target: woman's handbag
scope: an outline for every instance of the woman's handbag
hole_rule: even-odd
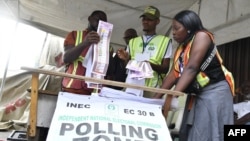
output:
[[[190,94],[199,94],[202,87],[200,85],[196,80],[196,78],[193,82],[192,80],[192,83],[186,88],[184,92]]]
[[[185,93],[190,94],[199,94],[200,91],[202,87],[200,85],[196,80],[195,78],[192,82],[193,83],[189,83],[191,84],[184,90]],[[175,84],[178,84],[176,83],[180,80],[179,79],[178,77]]]

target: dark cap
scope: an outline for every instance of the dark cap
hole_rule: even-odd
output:
[[[152,20],[157,19],[160,17],[160,13],[159,9],[153,6],[149,6],[145,8],[144,11],[144,13],[139,17],[144,17],[144,16]]]

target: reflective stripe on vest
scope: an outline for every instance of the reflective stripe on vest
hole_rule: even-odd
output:
[[[153,38],[149,43],[147,46],[150,46],[155,47],[155,53],[150,58],[149,62],[150,62],[157,65],[161,65],[163,59],[167,50],[168,45],[170,40],[168,37],[162,35],[158,35],[154,37]],[[135,58],[136,53],[143,53],[143,37],[137,37],[132,39],[131,39],[129,43],[129,49],[131,57],[132,60],[136,59]],[[152,87],[156,87],[157,85],[161,85],[162,81],[163,80],[159,80],[159,74],[155,71],[154,70],[153,75],[155,77],[146,79],[145,84],[147,86]]]
[[[183,45],[182,45],[179,47],[178,48],[175,55],[174,59],[175,63],[175,74],[176,78],[181,76],[179,68],[179,63],[178,59],[181,53],[184,49],[184,59],[183,61],[184,67],[187,65],[189,57],[190,57],[190,52],[194,37],[193,38],[187,45],[185,49],[185,51]],[[196,79],[202,87],[206,86],[209,82],[209,77],[207,77],[207,75],[203,72],[199,72],[196,77]]]
[[[225,78],[229,85],[233,96],[235,95],[234,79],[231,72],[228,71],[223,65],[222,59],[217,50],[216,52],[216,56],[218,59],[221,65],[223,72],[225,76]],[[180,55],[183,50],[183,45],[179,46],[176,52],[174,57],[174,61],[175,65],[174,64],[175,70],[175,72],[174,73],[176,78],[180,76],[179,64],[178,59]],[[209,77],[203,72],[201,71],[197,74],[196,79],[199,82],[200,86],[204,87],[208,84],[210,80]],[[192,40],[188,43],[184,51],[184,66],[186,66],[189,58],[191,48],[195,35]],[[206,32],[210,37],[213,41],[213,37],[210,33]]]
[[[73,63],[73,69],[72,74],[75,75],[77,70],[79,60],[81,63],[84,59],[84,57],[80,55]],[[75,43],[75,47],[78,47],[76,46],[82,42],[83,35],[83,32],[81,31],[77,31],[76,39]],[[70,88],[74,80],[72,77],[69,82],[66,87],[66,88]]]
[[[231,91],[234,97],[235,95],[235,88],[234,79],[232,73],[230,72],[222,65],[222,69],[225,75],[225,77],[231,89]]]

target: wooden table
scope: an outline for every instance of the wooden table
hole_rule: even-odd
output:
[[[39,74],[53,75],[62,77],[66,77],[83,80],[108,85],[121,87],[128,88],[140,89],[145,91],[149,91],[151,92],[167,94],[167,95],[163,108],[163,114],[165,118],[167,117],[171,102],[173,96],[182,96],[185,94],[184,93],[176,91],[169,90],[157,88],[148,87],[139,85],[123,83],[124,82],[119,82],[108,80],[99,79],[76,75],[69,74],[62,72],[58,72],[47,70],[42,69],[25,67],[21,67],[22,70],[26,70],[27,71],[32,72],[31,91],[31,101],[30,106],[29,121],[28,136],[31,137],[35,137],[36,135],[37,114],[38,92],[39,93],[38,87],[39,83]]]

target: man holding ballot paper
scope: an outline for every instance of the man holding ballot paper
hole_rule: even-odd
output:
[[[101,74],[91,74],[102,78],[106,77],[110,74],[105,75],[108,70],[108,64],[111,64],[113,51],[109,46],[109,40],[111,35],[111,31],[105,32],[105,29],[98,29],[100,22],[106,24],[110,24],[105,22],[107,22],[107,18],[106,13],[100,10],[94,10],[88,18],[89,24],[86,30],[80,31],[73,31],[68,34],[64,42],[64,51],[63,60],[66,65],[65,72],[71,74],[83,76],[86,76],[88,70],[90,67],[90,71],[96,72]],[[86,95],[90,95],[93,91],[93,87],[89,87],[85,81],[66,77],[64,77],[62,83],[62,91],[67,92]],[[83,66],[84,62],[91,63],[94,65],[90,66]],[[101,60],[106,62],[98,62],[102,56]],[[100,45],[102,48],[104,49],[100,49]],[[99,58],[96,58],[98,54]],[[101,52],[104,50],[106,52]]]
[[[129,69],[128,75],[126,81],[127,83],[138,84],[147,86],[152,87],[158,87],[162,85],[162,81],[169,69],[170,58],[172,53],[172,46],[171,39],[163,35],[157,35],[156,31],[156,27],[160,22],[160,11],[156,7],[152,6],[145,7],[144,13],[140,16],[142,23],[144,35],[131,39],[128,46],[126,51],[123,49],[119,49],[118,54],[119,58],[123,59],[127,63],[127,69]],[[134,95],[146,97],[150,98],[154,95],[153,93],[135,89],[127,88],[126,92]]]

